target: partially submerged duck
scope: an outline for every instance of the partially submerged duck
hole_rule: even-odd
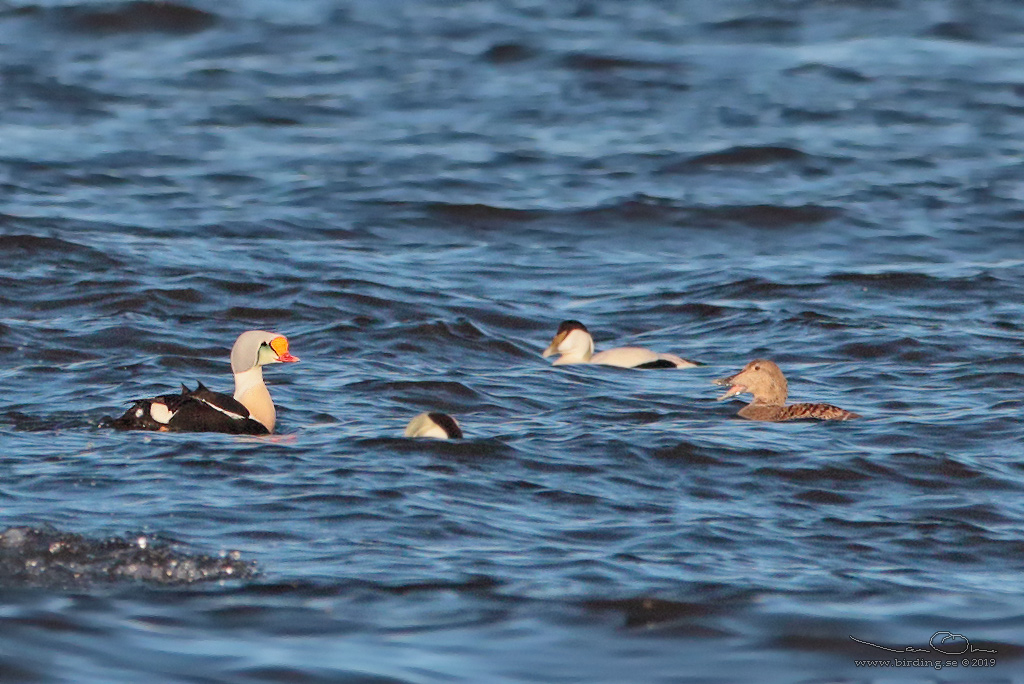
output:
[[[456,420],[448,414],[437,412],[425,412],[416,416],[410,421],[405,430],[404,436],[409,438],[424,437],[438,439],[463,439],[462,431]]]
[[[753,395],[752,401],[737,414],[751,420],[764,421],[783,421],[805,419],[832,420],[848,420],[861,417],[860,415],[829,404],[821,403],[801,403],[786,405],[788,393],[788,384],[782,372],[773,361],[762,359],[757,359],[748,363],[740,372],[728,377],[714,380],[714,384],[730,386],[728,391],[716,399],[720,401],[745,392]]]
[[[689,368],[701,365],[672,354],[661,353],[638,347],[625,347],[615,348],[595,353],[593,339],[587,328],[580,322],[575,320],[566,320],[561,323],[556,334],[551,343],[541,355],[545,358],[558,353],[560,357],[554,361],[554,365],[579,364],[595,364],[629,368],[651,369],[656,368]]]
[[[247,331],[238,337],[232,349],[230,359],[235,382],[234,396],[214,392],[199,383],[196,389],[190,390],[182,384],[182,393],[161,396],[137,401],[123,416],[108,423],[112,428],[127,430],[136,429],[157,431],[214,432],[261,435],[272,433],[276,422],[275,408],[263,378],[262,367],[267,364],[296,362],[300,359],[289,353],[288,341],[285,336],[265,331]]]

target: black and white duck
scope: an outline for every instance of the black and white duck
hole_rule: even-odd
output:
[[[554,365],[581,364],[594,364],[630,368],[648,369],[659,368],[686,368],[695,367],[701,364],[672,354],[657,352],[639,347],[622,347],[610,349],[595,353],[594,340],[586,326],[575,320],[566,320],[561,323],[554,338],[548,347],[541,355],[545,358],[558,353],[560,357],[554,361]]]
[[[424,437],[444,440],[449,439],[463,439],[463,433],[457,421],[450,415],[439,412],[429,412],[417,415],[410,421],[405,430],[404,436],[409,438]]]
[[[246,331],[238,337],[232,349],[230,358],[235,384],[234,395],[228,395],[209,390],[200,382],[193,391],[182,385],[181,394],[171,394],[136,401],[122,417],[109,421],[109,426],[116,429],[182,432],[216,432],[259,435],[273,433],[276,421],[276,410],[263,378],[263,366],[271,364],[297,362],[298,358],[289,353],[289,344],[286,336],[266,331]]]

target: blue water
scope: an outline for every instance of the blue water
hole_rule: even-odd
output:
[[[1024,682],[1024,430],[1021,426],[1024,320],[1024,9],[1011,2],[671,2],[326,0],[174,3],[9,0],[0,7],[0,532],[0,680],[43,682],[953,682]],[[228,352],[237,334],[252,327],[285,333],[301,362],[265,370],[279,415],[272,438],[113,432],[98,426],[133,399],[175,391],[181,382],[230,391]],[[711,382],[757,357],[773,358],[787,374],[792,401],[826,401],[864,415],[854,422],[766,424],[743,421]],[[567,318],[586,322],[600,349],[634,343],[704,362],[697,369],[650,371],[552,366],[539,354]],[[854,641],[922,649],[943,630],[983,647],[965,665],[858,667],[894,654]],[[428,409],[454,414],[468,439],[445,443],[401,438],[407,420]]]

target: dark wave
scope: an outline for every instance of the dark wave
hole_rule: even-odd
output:
[[[402,395],[410,396],[421,402],[436,401],[438,410],[445,410],[458,402],[480,397],[472,388],[458,382],[424,381],[387,382],[383,381],[362,381],[350,385],[351,390],[363,393],[372,393],[378,391],[397,392]]]
[[[683,161],[662,166],[658,171],[662,173],[674,173],[713,166],[740,166],[773,164],[807,160],[809,155],[795,148],[783,146],[736,146],[727,148],[718,152],[697,155]]]
[[[108,106],[114,103],[125,101],[122,97],[77,83],[68,83],[34,65],[0,65],[0,81],[4,86],[5,97],[23,102],[28,101],[34,102],[49,114],[59,113],[83,119],[92,117],[109,115]]]
[[[785,74],[793,76],[820,75],[844,83],[857,84],[868,83],[874,80],[873,79],[853,69],[838,67],[832,65],[817,63],[809,63],[783,71]]]
[[[853,504],[857,501],[854,497],[837,492],[819,489],[812,489],[796,493],[794,499],[814,505],[846,505]]]
[[[685,442],[681,442],[675,446],[659,449],[652,456],[667,461],[678,462],[686,465],[703,466],[719,465],[723,462],[721,458],[716,456],[709,450],[700,446]]]
[[[301,108],[270,107],[260,108],[247,105],[232,105],[211,112],[211,117],[203,121],[203,125],[220,126],[247,126],[251,125],[274,126],[298,126],[306,121],[308,112]]]
[[[263,682],[267,684],[287,684],[298,681],[314,684],[413,684],[417,681],[414,677],[404,678],[382,675],[374,675],[358,669],[349,670],[333,669],[323,673],[316,672],[307,667],[255,666],[224,667],[217,672],[217,677],[225,681],[248,681]],[[315,636],[324,636],[319,631]]]
[[[790,468],[768,467],[759,468],[754,472],[761,477],[770,477],[802,485],[819,485],[833,487],[846,483],[854,483],[870,479],[872,475],[857,467],[854,462],[853,467],[849,465],[834,465],[830,464],[813,467],[800,467]]]
[[[469,223],[475,225],[486,225],[490,224],[503,225],[511,223],[522,223],[537,219],[544,214],[536,211],[515,209],[478,204],[437,204],[426,205],[425,210],[430,214],[447,221]]]
[[[798,107],[785,107],[781,109],[780,115],[784,122],[794,124],[835,121],[842,118],[842,113],[832,109],[810,109]]]
[[[693,221],[714,224],[741,224],[754,227],[775,228],[820,224],[835,220],[843,215],[843,211],[836,207],[812,205],[792,206],[764,205],[709,208],[694,212]]]
[[[1000,280],[989,273],[981,273],[975,276],[959,277],[944,277],[918,272],[893,271],[883,272],[837,273],[828,276],[829,282],[848,283],[878,289],[891,290],[900,292],[933,290],[947,291],[951,290],[964,291],[996,289],[1000,286]]]
[[[548,211],[502,207],[477,204],[430,204],[423,207],[425,213],[449,226],[492,230],[512,226],[527,226],[543,228],[574,226],[583,227],[631,225],[681,226],[706,228],[739,225],[762,228],[782,228],[823,224],[840,218],[845,214],[839,207],[809,204],[790,206],[765,204],[722,206],[689,206],[670,199],[644,195],[636,196],[590,208]]]
[[[923,35],[930,38],[936,38],[945,40],[971,42],[979,42],[983,40],[977,26],[970,22],[960,21],[937,22],[926,30]]]
[[[490,46],[482,55],[483,59],[494,64],[507,64],[523,62],[532,59],[537,55],[537,51],[527,44],[516,42],[502,42]]]
[[[9,408],[0,413],[0,424],[10,425],[15,431],[52,433],[57,430],[80,429],[96,427],[99,421],[99,416],[83,415],[76,411],[54,412],[49,412],[42,414],[29,414],[19,410]],[[65,363],[76,358],[74,354],[56,356],[48,360],[52,363]]]
[[[579,218],[603,220],[616,219],[627,223],[640,222],[708,228],[738,225],[761,228],[779,228],[821,224],[837,219],[844,214],[838,207],[811,205],[788,206],[774,205],[750,205],[703,207],[679,206],[672,202],[648,197],[638,197],[599,209],[577,212]]]
[[[21,234],[9,234],[0,237],[0,255],[7,259],[13,260],[12,265],[22,262],[32,263],[38,260],[67,262],[71,260],[81,267],[97,268],[107,268],[118,265],[120,262],[102,251],[74,242],[60,238]]]
[[[692,601],[674,600],[645,596],[609,599],[595,599],[584,602],[584,606],[589,610],[605,612],[609,611],[621,613],[624,621],[623,626],[627,628],[645,628],[658,627],[674,623],[700,621],[719,614],[731,612],[741,608],[749,603],[753,597],[749,592],[721,585],[705,585],[685,588],[691,593],[701,596],[699,600]]]
[[[63,7],[46,11],[63,26],[74,31],[96,34],[140,33],[190,34],[206,30],[218,23],[218,15],[183,4],[145,0],[136,0],[132,2]]]
[[[581,53],[573,53],[565,56],[561,61],[563,66],[570,69],[586,71],[595,71],[599,72],[623,69],[639,70],[654,69],[679,69],[678,65],[673,64],[595,54]]]
[[[255,575],[255,564],[232,556],[218,557],[181,553],[159,541],[143,535],[134,539],[114,538],[96,540],[58,530],[22,527],[9,527],[0,534],[0,577],[5,586],[41,586],[55,588],[85,587],[98,583],[139,581],[148,583],[176,585],[230,579],[248,579]]]
[[[773,16],[743,16],[732,19],[710,23],[705,28],[723,37],[728,36],[733,40],[742,42],[786,44],[796,42],[801,24],[796,21]]]

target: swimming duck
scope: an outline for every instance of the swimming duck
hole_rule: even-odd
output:
[[[594,341],[588,330],[581,322],[574,320],[566,320],[561,323],[550,345],[541,355],[546,358],[555,354],[561,354],[553,365],[580,364],[595,364],[629,368],[651,369],[656,368],[688,368],[701,365],[671,354],[661,353],[638,347],[621,347],[594,353]]]
[[[753,395],[753,400],[737,414],[751,420],[764,421],[783,421],[805,419],[834,420],[851,420],[862,416],[826,403],[801,403],[786,405],[788,390],[787,382],[782,372],[774,362],[764,359],[757,359],[748,363],[740,372],[728,377],[714,380],[714,384],[730,386],[728,391],[716,399],[720,401],[747,392]]]
[[[450,415],[438,412],[431,412],[418,414],[410,421],[405,430],[404,436],[409,438],[424,437],[439,439],[463,439],[463,434],[459,425]]]
[[[297,362],[298,358],[290,354],[287,337],[279,334],[263,331],[246,331],[238,337],[232,349],[230,359],[235,382],[234,396],[214,392],[199,383],[196,389],[190,390],[183,385],[181,393],[135,401],[132,407],[121,417],[108,423],[115,429],[135,429],[159,431],[220,432],[235,434],[268,434],[273,432],[276,420],[275,408],[263,379],[262,367],[267,364]]]

